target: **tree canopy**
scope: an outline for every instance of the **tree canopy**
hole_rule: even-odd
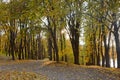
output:
[[[70,62],[74,61],[75,64],[100,65],[103,66],[110,67],[110,59],[113,59],[113,63],[116,58],[117,60],[117,67],[120,68],[120,38],[119,34],[120,20],[120,1],[118,0],[9,0],[8,2],[3,0],[0,0],[0,51],[5,54],[11,56],[13,60],[18,59],[42,59],[47,57],[51,60],[54,60],[58,62],[61,60]],[[81,45],[82,40],[84,44]]]

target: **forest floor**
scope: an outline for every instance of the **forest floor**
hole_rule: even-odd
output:
[[[46,60],[48,59],[42,60],[19,60],[21,61],[17,60],[13,61],[8,58],[4,57],[1,57],[0,55],[0,80],[120,80],[120,69],[110,68],[104,68],[96,66],[81,66],[68,63],[63,62],[55,63],[57,62]]]

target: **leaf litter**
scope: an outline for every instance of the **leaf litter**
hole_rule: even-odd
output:
[[[43,76],[44,75],[39,75],[35,73],[31,72],[24,72],[20,71],[22,72],[18,71],[1,71],[0,74],[0,80],[47,80],[47,77]]]
[[[44,60],[46,61],[36,60],[19,60],[21,61],[17,60],[19,61],[11,61],[0,65],[0,76],[0,80],[120,80],[120,73],[119,75],[120,69],[102,68],[104,67],[94,66],[82,66],[69,63],[64,62],[60,62],[58,63],[54,61],[48,61]],[[1,77],[2,75],[3,77],[2,79]],[[10,78],[12,77],[13,79]],[[46,76],[43,76],[44,75]]]

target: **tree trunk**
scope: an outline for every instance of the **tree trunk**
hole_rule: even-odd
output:
[[[15,45],[14,41],[15,41],[14,37],[14,33],[11,29],[10,34],[10,51],[12,56],[12,60],[15,60],[14,51],[14,45]]]
[[[29,60],[30,58],[30,44],[31,42],[30,37],[28,32],[27,35],[27,44],[26,42],[27,48],[27,54]]]
[[[74,34],[75,36],[75,40],[74,37],[71,41],[73,51],[74,59],[74,64],[79,64],[79,34]]]
[[[24,47],[25,59],[27,59],[27,44],[26,37],[26,33],[25,31],[24,43]]]
[[[115,57],[114,46],[114,42],[113,44],[114,40],[112,40],[112,53],[113,65],[114,69],[115,67]]]
[[[68,62],[68,59],[66,53],[65,56],[65,62]]]
[[[101,51],[102,63],[102,67],[106,66],[105,65],[105,60],[103,51],[102,40],[101,43]],[[101,37],[102,37],[102,36],[101,35]]]
[[[28,53],[27,51],[28,59],[30,59],[30,54],[31,56],[30,49],[30,44],[28,42],[28,48],[27,46]]]
[[[15,22],[13,21],[11,21],[10,24],[12,28],[10,30],[10,52],[12,56],[12,60],[15,60],[14,50],[15,46],[15,36],[14,27],[15,27],[13,23]]]
[[[50,37],[48,39],[48,51],[49,59],[52,60],[52,41]]]
[[[55,49],[56,61],[59,62],[59,58],[58,51],[57,40],[56,42],[57,39],[55,38],[57,37],[53,38],[54,49]]]
[[[22,47],[22,40],[21,38],[20,42],[18,55],[19,60],[21,60],[21,56],[22,50],[21,51]]]
[[[97,28],[99,29],[99,36],[98,41],[98,45],[97,58],[97,65],[100,66],[100,49],[101,47],[100,46],[101,42],[99,41],[103,41],[99,38],[101,38],[101,28]]]
[[[59,61],[59,57],[58,50],[57,37],[57,33],[56,35],[57,29],[57,27],[54,19],[54,15],[53,18],[47,17],[48,22],[48,26],[47,27],[50,33],[50,35],[53,41],[53,48],[54,54],[54,58],[58,63]],[[53,24],[53,28],[52,25],[49,24],[51,24],[50,21],[51,20]]]
[[[60,30],[60,48],[62,55],[61,60],[64,61],[63,52],[63,39],[61,31],[63,30]]]
[[[104,46],[105,57],[106,63],[106,67],[110,67],[110,60],[109,49],[110,45],[109,47],[110,42],[111,32],[109,32],[108,40],[108,44],[107,45],[107,40],[105,30],[105,26],[102,25],[103,33]]]
[[[93,59],[93,64],[96,65],[96,62],[97,58],[96,60],[97,56],[97,52],[96,39],[96,31],[93,31],[93,51],[94,49],[93,53],[93,57],[94,61]]]
[[[79,33],[80,35],[79,30],[80,25],[79,21],[75,21],[75,19],[73,17],[75,16],[71,16],[68,22],[69,30],[70,34],[69,35],[72,47],[74,58],[74,62],[75,64],[79,64]],[[76,23],[76,24],[75,25],[75,23]]]
[[[119,30],[119,27],[117,27],[117,21],[116,21],[113,23],[114,27],[114,33],[116,46],[117,58],[117,68],[120,68],[120,46],[119,33],[118,34]]]

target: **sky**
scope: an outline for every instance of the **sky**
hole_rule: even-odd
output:
[[[2,0],[5,2],[9,2],[11,0]]]

